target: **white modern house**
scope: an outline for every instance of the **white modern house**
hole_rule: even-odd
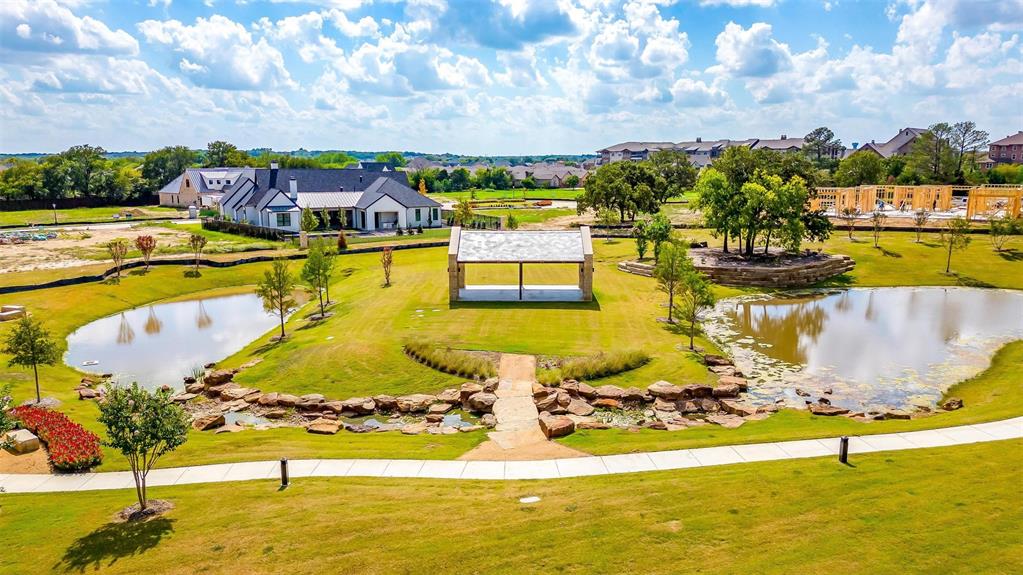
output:
[[[368,231],[423,227],[438,227],[442,226],[441,205],[408,187],[406,174],[400,171],[369,169],[279,169],[273,166],[269,169],[256,169],[238,179],[218,199],[219,210],[224,220],[293,232],[299,232],[301,211],[308,207],[319,215],[324,211],[328,213],[333,227],[343,223],[344,228]]]

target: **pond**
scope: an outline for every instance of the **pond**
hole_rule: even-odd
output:
[[[68,349],[64,358],[65,363],[80,370],[97,373],[112,373],[116,381],[123,383],[135,381],[152,389],[165,384],[177,388],[182,386],[182,377],[191,374],[193,368],[228,357],[277,325],[278,319],[264,311],[259,296],[250,293],[158,304],[137,308],[91,322],[67,336]]]
[[[969,288],[896,287],[892,288],[851,289],[742,296],[720,301],[704,323],[708,336],[732,356],[738,368],[750,377],[750,399],[759,405],[782,399],[789,405],[798,406],[825,396],[835,405],[855,410],[888,407],[934,406],[948,386],[976,375],[989,365],[992,354],[1005,343],[1023,338],[1023,292]],[[809,394],[806,398],[796,393],[797,388]]]

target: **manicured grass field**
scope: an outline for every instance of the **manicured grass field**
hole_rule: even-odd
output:
[[[553,209],[513,209],[491,210],[477,210],[475,213],[482,215],[496,216],[500,217],[506,222],[509,215],[514,215],[520,224],[524,224],[543,223],[553,218],[575,215],[577,212],[573,209],[551,208]]]
[[[542,199],[575,200],[578,195],[582,193],[582,188],[559,188],[557,189],[539,189],[479,190],[475,190],[475,199],[482,200],[505,199]],[[473,191],[463,191],[428,194],[430,198],[442,202],[446,200],[455,201],[463,199],[472,199]]]
[[[854,455],[848,467],[830,458],[734,465],[721,467],[544,481],[486,482],[380,479],[297,479],[283,492],[274,481],[150,488],[151,497],[171,500],[177,507],[158,519],[128,525],[112,521],[113,514],[134,501],[133,490],[63,494],[7,495],[3,497],[0,570],[11,573],[218,573],[227,572],[322,573],[329,565],[344,573],[1012,573],[1023,571],[1022,506],[1018,505],[1023,441],[1016,440],[942,448]],[[539,496],[538,504],[520,504],[523,496]]]
[[[289,339],[271,346],[268,333],[223,364],[236,366],[258,355],[265,361],[239,375],[238,380],[266,391],[319,392],[335,398],[391,393],[432,392],[461,383],[461,379],[431,370],[405,357],[400,346],[410,338],[467,349],[569,356],[586,355],[602,350],[642,349],[655,358],[645,366],[598,382],[643,387],[661,378],[679,384],[712,380],[702,365],[682,349],[683,341],[655,319],[664,314],[664,296],[655,290],[654,280],[617,271],[616,262],[633,256],[633,242],[621,239],[609,244],[596,240],[595,301],[589,304],[462,303],[451,306],[447,303],[446,249],[438,248],[394,252],[393,286],[384,288],[378,253],[343,256],[331,294],[337,302],[332,318],[312,326],[304,318],[308,311],[298,312],[289,323]],[[583,450],[603,453],[853,433],[874,433],[1001,418],[1021,413],[1020,381],[1011,374],[1023,361],[1023,343],[1003,349],[990,372],[955,391],[967,400],[963,411],[920,420],[861,424],[842,419],[814,418],[803,412],[788,412],[729,431],[715,427],[674,433],[597,431],[577,433],[564,441]],[[93,284],[6,295],[0,302],[26,304],[60,342],[77,326],[134,306],[219,288],[249,291],[267,265],[254,264],[223,269],[203,269],[201,278],[187,278],[183,267],[158,267],[146,274],[130,273],[118,284]],[[865,241],[851,242],[842,235],[829,240],[827,250],[851,254],[859,263],[855,271],[831,283],[838,285],[988,285],[1023,288],[1023,262],[998,255],[980,238],[952,261],[959,276],[945,276],[942,249],[932,244],[915,244],[911,233],[884,233],[881,246],[900,257],[884,254]],[[481,439],[483,434],[422,439],[390,434],[314,436],[293,429],[212,436],[193,432],[191,441],[166,461],[166,465],[275,457],[286,452],[293,457],[355,454],[377,457],[453,457]],[[81,375],[61,365],[41,369],[43,392],[65,401],[62,410],[98,432],[95,404],[75,400],[72,390]],[[571,266],[526,265],[526,283],[574,283],[577,271]],[[516,283],[518,274],[514,266],[469,266],[470,283]],[[0,356],[0,381],[13,381],[16,401],[33,395],[29,371],[6,366],[6,358]],[[123,462],[109,454],[102,469],[123,468]],[[728,288],[716,288],[719,297],[742,292]],[[692,238],[710,237],[702,230],[686,230]],[[0,338],[10,328],[0,324]],[[986,400],[984,394],[1003,396]]]
[[[56,211],[57,223],[78,222],[109,222],[121,220],[114,220],[113,216],[127,212],[133,212],[132,220],[139,219],[165,218],[178,217],[182,213],[178,208],[159,206],[121,207],[117,206],[105,207],[61,209]],[[24,210],[0,212],[0,225],[54,225],[54,210]],[[133,215],[136,210],[144,212],[140,215]]]

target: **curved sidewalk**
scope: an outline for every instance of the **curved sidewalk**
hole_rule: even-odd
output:
[[[289,462],[289,473],[293,480],[308,477],[369,477],[490,480],[551,479],[702,467],[752,462],[807,458],[838,455],[839,437],[830,438],[588,457],[529,461],[391,460],[387,459],[330,459],[294,460]],[[994,422],[911,432],[850,437],[849,455],[883,451],[949,446],[1019,438],[1023,437],[1023,417]],[[129,471],[61,475],[37,474],[0,475],[0,486],[8,493],[72,492],[131,488],[134,484]],[[279,461],[260,461],[152,470],[148,478],[148,486],[182,485],[279,478]]]

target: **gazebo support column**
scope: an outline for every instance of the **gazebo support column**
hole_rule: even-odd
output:
[[[580,226],[583,246],[583,257],[584,261],[579,266],[579,287],[582,293],[582,301],[592,301],[593,297],[593,249],[589,226]]]
[[[459,289],[464,286],[464,264],[458,262],[458,249],[459,245],[461,228],[456,226],[451,229],[448,257],[449,300],[449,302],[457,302],[459,299]]]
[[[523,263],[519,261],[518,268],[518,298],[521,302],[523,299],[524,284],[523,277]]]

